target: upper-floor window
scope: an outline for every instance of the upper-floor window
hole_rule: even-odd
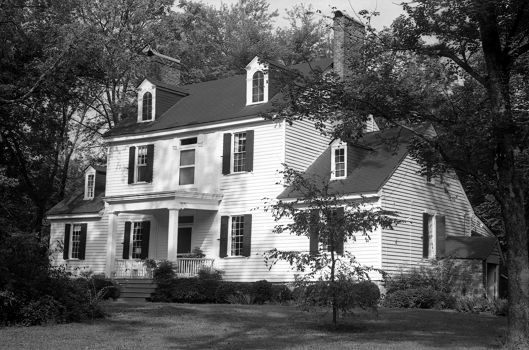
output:
[[[66,224],[65,227],[64,239],[63,252],[63,260],[71,259],[75,259],[84,260],[85,258],[86,239],[87,233],[87,224],[86,223],[82,224]]]
[[[247,130],[238,132],[224,134],[223,145],[223,155],[222,174],[240,173],[253,171],[254,151],[254,130]]]
[[[336,179],[345,178],[347,174],[346,170],[347,168],[347,149],[346,145],[340,143],[340,144],[336,145],[331,148],[332,152],[331,165],[331,179]]]
[[[233,138],[234,143],[233,144],[233,172],[241,172],[245,171],[246,147],[246,132],[241,132],[237,133],[234,133]]]
[[[179,176],[179,185],[191,185],[195,183],[195,173],[196,155],[197,137],[183,139],[180,141],[181,147],[180,153]]]
[[[264,101],[264,76],[263,72],[259,71],[258,71],[254,73],[252,80],[252,102],[254,103]]]
[[[150,92],[146,92],[143,96],[142,103],[142,121],[147,121],[152,120],[152,95]]]
[[[149,145],[133,146],[129,148],[129,158],[128,179],[128,183],[131,184],[133,183],[152,182],[153,168],[154,149],[154,145]]]
[[[92,198],[94,197],[95,179],[95,174],[89,174],[87,177],[87,190],[86,197],[88,198]]]

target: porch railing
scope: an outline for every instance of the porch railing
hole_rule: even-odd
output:
[[[146,267],[143,260],[138,260],[116,259],[115,262],[115,269],[113,277],[142,278],[152,278],[152,269]],[[194,258],[177,258],[175,271],[179,277],[189,277],[196,276],[202,268],[213,268],[214,259]]]
[[[209,268],[209,269],[213,268],[214,259],[196,258],[177,258],[177,266],[176,273],[180,276],[196,276],[202,268]]]

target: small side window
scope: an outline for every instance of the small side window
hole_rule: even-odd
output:
[[[143,96],[143,100],[142,101],[143,105],[142,112],[142,121],[147,121],[152,120],[152,95],[150,92],[146,92]]]

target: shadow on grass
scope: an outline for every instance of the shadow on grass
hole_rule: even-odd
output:
[[[343,319],[335,331],[328,315],[302,313],[293,307],[275,306],[160,304],[154,303],[122,306],[110,311],[116,315],[104,321],[113,333],[125,333],[149,332],[151,336],[160,337],[165,348],[192,350],[207,349],[303,349],[307,348],[328,349],[440,349],[496,349],[501,347],[498,338],[506,331],[506,319],[489,315],[471,315],[444,311],[405,309],[379,309],[379,315],[367,312],[359,312],[354,316]]]

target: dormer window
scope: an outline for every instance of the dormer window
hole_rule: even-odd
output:
[[[152,120],[152,95],[150,92],[146,92],[143,96],[142,103],[143,101],[142,112],[142,121],[148,121]]]
[[[268,72],[269,65],[265,62],[260,62],[257,56],[246,66],[247,73],[246,86],[246,105],[250,105],[263,103],[268,101],[269,97],[269,70]]]
[[[252,81],[252,101],[253,103],[262,102],[264,99],[264,76],[263,72],[259,71],[258,71],[254,73]]]
[[[90,200],[94,198],[95,190],[95,178],[96,174],[95,170],[91,167],[88,167],[90,168],[86,171],[85,178],[85,188],[84,199],[86,200]]]
[[[346,144],[340,142],[332,146],[331,151],[332,152],[331,157],[331,180],[338,179],[342,179],[346,178],[347,174],[347,149]]]

